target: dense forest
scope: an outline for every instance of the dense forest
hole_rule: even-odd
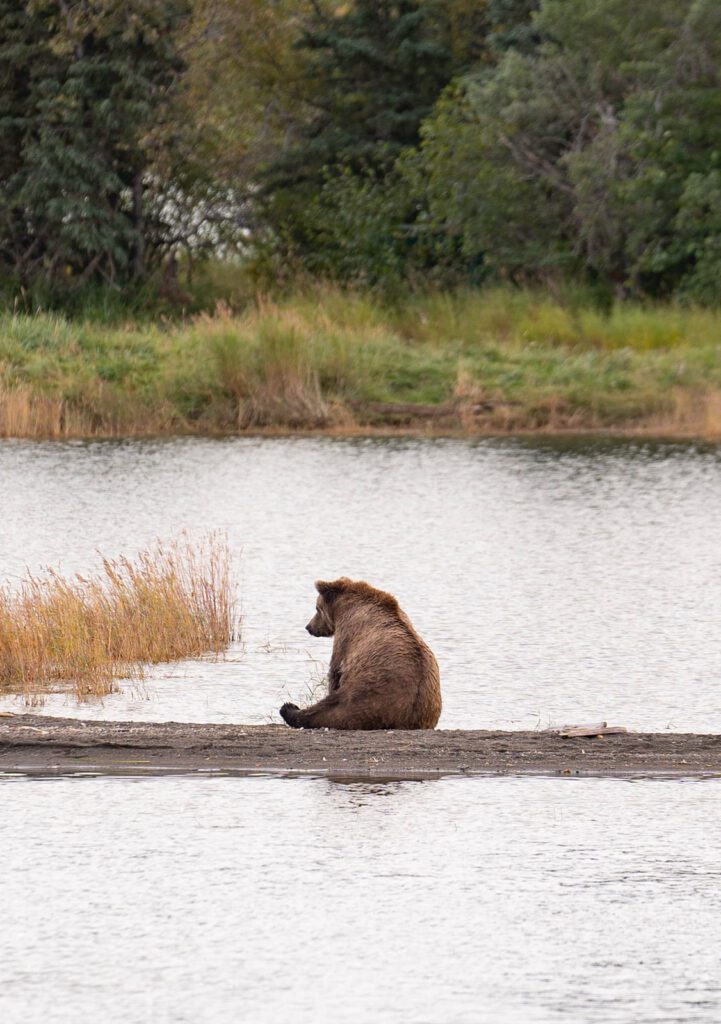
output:
[[[71,304],[91,288],[111,289],[124,296],[178,292],[208,259],[241,268],[260,284],[290,282],[304,276],[387,290],[504,281],[527,285],[574,281],[596,290],[600,299],[666,297],[716,305],[721,297],[721,7],[717,0],[385,0],[273,0],[0,0],[0,291],[9,305]]]

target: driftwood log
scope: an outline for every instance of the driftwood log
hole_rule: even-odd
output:
[[[395,403],[385,402],[366,402],[358,400],[349,400],[347,404],[357,412],[364,416],[379,417],[392,421],[407,422],[415,420],[443,420],[458,417],[462,414],[478,416],[489,413],[503,406],[518,404],[510,402],[499,402],[488,399],[469,404],[450,403],[442,404],[426,404],[399,402]]]
[[[584,725],[574,725],[552,726],[543,731],[552,733],[564,738],[602,737],[608,735],[615,735],[628,733],[626,727],[620,726],[609,726],[606,721]]]

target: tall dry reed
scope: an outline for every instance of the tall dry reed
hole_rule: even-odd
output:
[[[62,437],[66,432],[66,426],[70,428],[68,432],[86,425],[79,422],[67,423],[63,400],[58,398],[36,393],[27,384],[8,389],[0,384],[0,437]]]
[[[125,557],[102,560],[102,569],[93,575],[76,575],[68,579],[51,569],[40,575],[28,574],[17,587],[0,587],[0,689],[21,694],[29,701],[38,702],[46,692],[71,686],[79,700],[103,697],[114,690],[117,678],[142,679],[145,665],[224,651],[238,633],[229,549],[225,538],[216,532],[195,545],[188,538],[166,545],[159,542],[133,560]]]

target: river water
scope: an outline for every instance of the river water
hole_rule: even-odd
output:
[[[326,671],[331,641],[311,638],[303,629],[314,609],[316,578],[361,577],[394,593],[437,655],[441,669],[445,728],[532,728],[562,722],[609,720],[635,729],[721,732],[721,531],[721,449],[686,445],[604,442],[527,443],[516,441],[337,441],[322,439],[178,439],[148,442],[45,444],[12,441],[0,443],[0,572],[6,579],[51,563],[66,572],[89,569],[98,554],[132,553],[155,539],[225,529],[238,564],[244,639],[222,662],[193,662],[157,669],[141,690],[123,691],[98,707],[80,707],[62,696],[46,702],[46,713],[120,718],[257,722],[278,721],[277,707],[288,698],[302,704]]]
[[[5,1024],[267,1024],[506,1024],[654,1024],[721,1021],[721,780],[482,778],[394,782],[218,776],[143,778],[17,776],[0,777],[0,1020]],[[237,558],[244,637],[225,659],[159,667],[140,689],[122,689],[103,704],[79,707],[67,696],[49,698],[44,712],[98,717],[253,722],[273,721],[283,699],[304,697],[322,677],[331,643],[304,633],[314,604],[313,579],[343,574],[364,578],[395,593],[439,658],[444,694],[443,727],[525,728],[602,718],[637,729],[721,732],[721,545],[721,452],[714,447],[617,442],[234,440],[184,440],[78,444],[0,443],[0,573],[8,580],[49,563],[67,572],[92,568],[101,552],[129,554],[158,538],[224,529]],[[18,709],[17,699],[5,696],[0,707]]]
[[[649,1024],[721,1021],[721,783],[714,781],[635,781],[587,779],[443,779],[427,782],[340,784],[323,779],[219,778],[107,779],[1,780],[2,924],[0,931],[0,1018],[4,1024],[276,1024],[290,1020],[299,1024]]]

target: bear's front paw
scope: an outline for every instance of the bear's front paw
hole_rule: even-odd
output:
[[[294,725],[296,714],[299,710],[298,706],[287,701],[280,709],[280,715],[288,725]]]

